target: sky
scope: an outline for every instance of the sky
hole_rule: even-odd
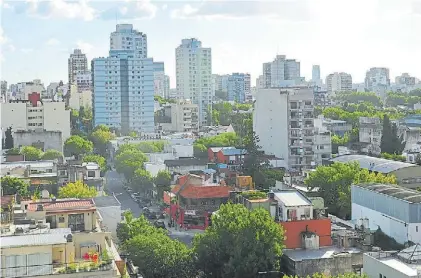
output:
[[[166,73],[171,77],[171,85],[175,88],[175,50],[183,38],[197,38],[202,41],[203,47],[212,47],[212,73],[225,74],[236,72],[249,72],[252,76],[252,86],[262,71],[262,63],[272,61],[277,54],[301,61],[301,75],[310,80],[312,64],[320,64],[322,78],[336,70],[352,74],[354,82],[363,82],[366,71],[371,67],[389,67],[391,79],[404,72],[421,79],[421,0],[289,0],[257,1],[219,0],[171,1],[137,0],[108,1],[80,0],[69,1],[61,0],[38,1],[0,0],[1,11],[0,30],[0,79],[13,83],[41,79],[47,87],[50,82],[67,81],[67,60],[73,48],[79,48],[87,54],[89,61],[96,57],[104,57],[108,55],[110,33],[114,31],[116,23],[131,23],[138,30],[148,35],[148,56],[157,61],[164,61]]]

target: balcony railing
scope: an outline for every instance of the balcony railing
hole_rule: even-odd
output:
[[[102,272],[110,271],[114,269],[114,265],[112,260],[95,263],[90,261],[77,262],[65,264],[59,263],[45,264],[25,266],[7,267],[1,267],[1,277],[9,278],[16,277],[31,277],[51,275],[58,275],[78,273],[104,271]]]

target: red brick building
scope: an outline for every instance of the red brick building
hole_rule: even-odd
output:
[[[190,174],[179,178],[178,183],[172,190],[170,195],[168,192],[164,198],[168,201],[168,196],[173,196],[173,203],[167,211],[176,224],[189,229],[206,229],[209,225],[209,217],[214,211],[218,210],[220,205],[227,202],[231,188],[227,186],[215,185],[207,185],[203,183],[202,177]]]

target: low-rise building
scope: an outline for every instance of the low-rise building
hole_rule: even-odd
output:
[[[335,120],[327,118],[323,118],[325,117],[323,115],[319,115],[317,119],[314,120],[314,124],[316,128],[324,128],[331,132],[334,136],[335,135],[342,137],[348,132],[352,132],[352,125],[342,120]]]
[[[400,251],[376,251],[368,252],[363,255],[363,273],[369,278],[386,278],[390,277],[395,278],[416,278],[421,276],[421,248],[419,244],[415,245]]]
[[[182,101],[178,101],[177,103],[168,105],[163,108],[164,113],[163,117],[167,117],[170,121],[169,123],[164,123],[160,124],[163,131],[182,132],[199,132],[198,115],[198,105],[191,102],[192,101],[184,100]]]
[[[63,153],[63,140],[61,131],[48,131],[41,129],[37,129],[35,130],[17,130],[13,133],[14,147],[19,148],[26,146],[34,146],[44,151],[49,150],[56,150]]]
[[[394,175],[396,177],[398,185],[408,188],[417,188],[421,186],[421,165],[418,165],[405,162],[396,161],[380,158],[363,155],[341,155],[343,156],[338,156],[327,161],[327,164],[336,163],[343,163],[358,162],[360,167],[360,168],[369,170],[369,171],[378,173]]]
[[[168,171],[172,173],[187,174],[189,171],[194,170],[203,170],[207,169],[207,166],[208,162],[206,159],[188,158],[178,158],[180,159],[169,160],[165,160],[164,163]]]
[[[383,127],[379,118],[373,117],[359,117],[359,141],[362,145],[362,152],[375,154],[378,155],[381,151],[380,147],[382,134],[382,129]]]
[[[2,227],[1,242],[1,266],[1,277],[32,277],[37,276],[46,277],[50,275],[61,278],[74,277],[85,277],[88,273],[90,277],[120,277],[125,270],[121,267],[125,264],[120,257],[114,245],[109,232],[102,231],[98,221],[95,205],[92,200],[57,200],[53,199],[36,202],[27,201],[20,204],[21,208],[12,223],[6,227]]]

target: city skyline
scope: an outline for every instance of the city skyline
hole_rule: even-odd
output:
[[[36,1],[24,2],[0,1],[2,8],[2,23],[0,34],[2,67],[1,78],[10,84],[40,78],[46,85],[53,81],[67,80],[67,60],[74,48],[80,48],[88,56],[88,65],[93,58],[108,56],[109,35],[115,28],[116,23],[132,23],[136,29],[148,36],[149,56],[165,63],[166,74],[171,77],[171,87],[175,88],[175,49],[184,38],[196,38],[202,42],[204,47],[212,47],[212,74],[230,74],[236,72],[250,73],[253,86],[257,77],[262,74],[262,64],[273,60],[278,53],[301,62],[301,75],[310,80],[314,63],[321,66],[321,79],[334,72],[346,72],[351,74],[355,83],[363,83],[366,71],[372,67],[388,67],[392,79],[404,72],[421,79],[421,69],[413,61],[421,60],[420,37],[415,35],[421,33],[421,2],[408,0],[402,1],[387,0],[378,5],[376,1],[316,1],[242,2],[238,1],[212,2],[206,1],[200,2],[129,1],[123,2],[80,1],[71,3],[61,0],[54,0],[40,3]]]

